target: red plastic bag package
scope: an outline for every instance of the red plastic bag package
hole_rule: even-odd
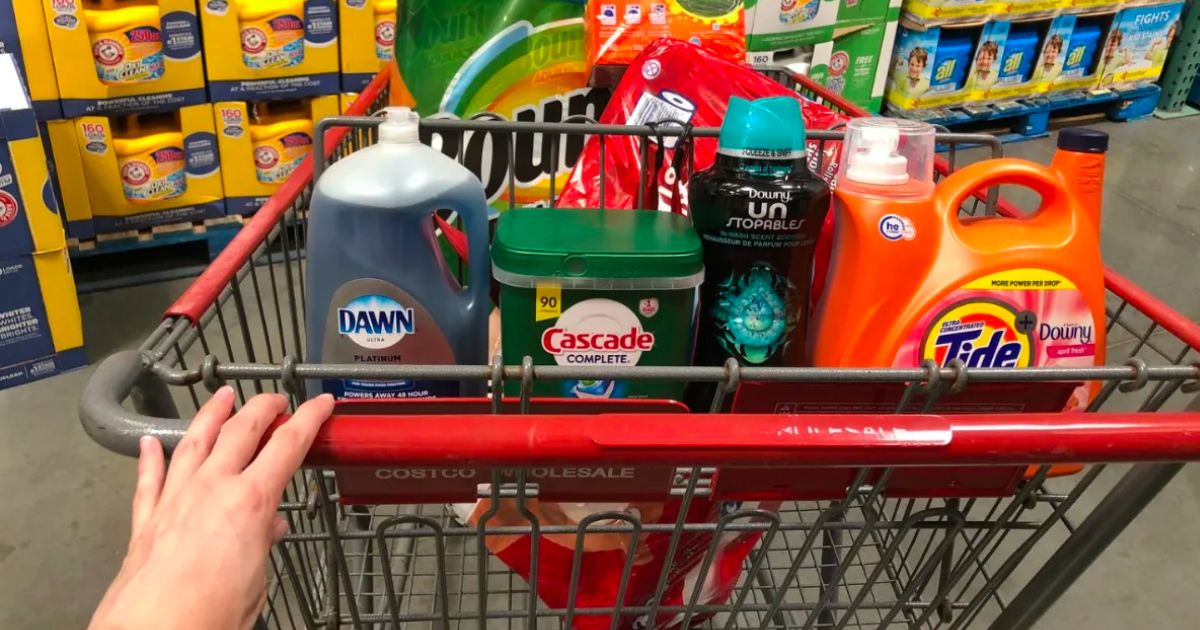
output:
[[[710,532],[684,531],[677,541],[675,553],[668,559],[672,532],[641,532],[635,542],[632,532],[600,533],[591,530],[607,525],[629,526],[632,521],[613,517],[613,513],[626,515],[643,524],[677,524],[682,501],[627,503],[554,503],[528,499],[525,506],[541,527],[567,525],[580,530],[580,523],[587,519],[579,561],[579,574],[574,608],[615,609],[627,563],[632,563],[621,607],[651,607],[665,565],[670,561],[659,607],[687,607],[698,588],[697,606],[716,605],[728,601],[743,572],[747,558],[761,537],[761,531],[724,531],[714,550]],[[564,534],[546,534],[540,538],[535,591],[544,604],[559,609],[568,608],[572,573],[579,540],[576,532]],[[696,496],[689,504],[686,523],[713,523],[735,510],[741,514],[729,518],[731,526],[763,522],[757,510],[776,511],[779,503],[723,503]],[[522,513],[515,499],[501,499],[493,514],[491,500],[452,506],[460,519],[474,528],[486,517],[485,529],[508,526],[529,526],[529,518]],[[491,534],[485,536],[488,549],[524,580],[530,581],[532,564],[532,536]],[[672,610],[658,612],[652,621],[647,612],[622,614],[614,627],[625,629],[681,628],[685,613]],[[612,615],[576,613],[570,626],[577,630],[606,630],[612,626]],[[699,625],[712,614],[695,612],[689,621],[690,626]]]
[[[753,99],[776,96],[791,96],[800,101],[806,129],[826,129],[844,122],[849,118],[806,98],[746,66],[726,61],[690,43],[662,38],[648,46],[628,68],[599,121],[604,124],[650,125],[672,121],[698,127],[720,127],[731,96]],[[605,174],[603,208],[654,209],[687,214],[687,188],[685,160],[690,157],[695,171],[707,170],[715,160],[717,138],[696,138],[692,157],[675,150],[676,138],[649,139],[644,163],[641,138],[625,135],[604,138],[604,170],[600,169],[600,136],[590,136],[556,205],[562,207],[601,208],[600,172]],[[818,155],[818,142],[809,141],[809,167],[830,182],[836,173],[840,143],[825,143],[824,155]],[[642,170],[648,173],[643,183]]]

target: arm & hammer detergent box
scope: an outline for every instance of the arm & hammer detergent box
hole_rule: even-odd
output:
[[[224,216],[223,190],[212,104],[202,104],[183,108],[176,112],[109,117],[87,116],[74,120],[95,227],[97,233],[133,230],[166,224],[197,221]]]
[[[17,72],[16,61],[11,55],[0,54],[0,390],[86,365],[79,308],[62,226],[33,109]]]
[[[89,115],[172,110],[206,101],[204,74],[199,27],[194,0],[150,0],[136,3],[111,0],[43,0],[64,115],[70,117]]]
[[[51,120],[63,117],[58,85],[56,80],[45,16],[41,0],[0,0],[0,54],[10,54],[14,56],[30,95],[33,108],[39,120]]]
[[[339,114],[341,96],[335,94],[303,99],[254,103],[238,102],[218,102],[213,105],[224,187],[227,214],[250,214],[256,211],[311,153],[315,123],[321,119]]]
[[[878,113],[881,107],[898,26],[899,6],[897,1],[896,7],[876,23],[850,27],[836,35],[833,40],[817,44],[814,48],[810,77],[831,91],[844,97],[872,113]]]
[[[334,0],[199,0],[210,95],[213,101],[283,99],[336,93],[340,91],[337,6]]]
[[[397,0],[339,0],[338,9],[339,36],[341,64],[341,91],[346,92],[357,92],[365,88],[378,72],[388,67],[394,55],[396,27]],[[363,37],[367,33],[371,33],[371,37]]]
[[[90,239],[95,237],[91,206],[87,191],[87,182],[84,174],[78,135],[73,120],[55,120],[40,124],[43,143],[48,155],[55,195],[68,236],[77,239]]]

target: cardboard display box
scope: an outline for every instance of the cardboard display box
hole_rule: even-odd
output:
[[[840,5],[844,0],[746,0],[746,31],[747,50],[751,52],[775,51],[826,42],[832,39]]]
[[[60,95],[56,78],[43,6],[40,1],[14,0],[0,0],[0,53],[12,54],[15,58],[32,101],[32,106],[39,120],[51,120],[63,117]]]
[[[341,68],[341,91],[354,92],[364,89],[379,71],[387,67],[393,58],[395,45],[397,0],[339,0],[339,33]],[[372,37],[363,37],[367,33],[371,33]]]
[[[0,390],[86,365],[79,309],[65,239],[34,113],[12,55],[0,55]]]
[[[337,6],[334,0],[282,0],[272,3],[241,5],[230,0],[203,0],[201,13],[210,97],[214,101],[282,99],[336,93],[340,91]]]
[[[84,174],[78,137],[73,120],[58,120],[40,124],[43,145],[48,157],[54,191],[59,204],[63,222],[69,236],[78,239],[89,239],[95,236],[90,200],[87,193],[87,183]]]
[[[887,70],[891,59],[898,26],[898,13],[894,13],[890,19],[851,31],[837,37],[832,41],[818,44],[814,50],[810,76],[834,93],[839,94],[872,113],[878,113],[882,105],[887,78]]]
[[[204,66],[200,50],[201,41],[195,2],[191,0],[160,0],[150,5],[124,6],[111,10],[100,10],[77,0],[43,0],[64,115],[68,117],[136,112],[167,111],[206,101]],[[144,9],[149,13],[129,13],[133,8]]]
[[[74,120],[96,233],[145,228],[165,224],[216,218],[224,215],[223,189],[212,105],[203,104],[186,107],[174,113],[118,117],[86,116]]]
[[[311,152],[313,125],[321,119],[339,114],[341,95],[327,95],[283,104],[279,102],[251,104],[243,102],[221,102],[213,104],[214,110],[227,214],[250,214],[257,210]],[[284,107],[294,110],[299,108],[310,113],[304,121],[292,116],[274,123],[269,122],[272,112],[277,118]]]

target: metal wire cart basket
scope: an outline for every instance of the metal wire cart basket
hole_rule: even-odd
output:
[[[842,393],[844,404],[804,413],[679,414],[635,406],[626,414],[580,415],[529,397],[534,379],[598,378],[600,368],[495,363],[490,366],[357,366],[304,363],[304,234],[314,169],[310,160],[264,205],[220,256],[176,302],[138,350],[108,357],[89,380],[80,408],[84,426],[97,443],[132,456],[140,436],[153,433],[172,449],[206,393],[228,382],[245,398],[263,391],[285,392],[299,405],[307,378],[478,379],[500,393],[502,382],[521,382],[520,396],[445,403],[341,403],[278,508],[292,528],[270,557],[274,573],[259,626],[295,628],[637,627],[804,628],[1024,628],[1032,625],[1199,449],[1200,328],[1114,272],[1107,272],[1109,366],[1092,368],[983,369],[922,367],[911,369],[626,368],[621,377],[719,382],[713,408],[751,382],[784,382]],[[426,119],[422,129],[440,135],[537,133],[555,155],[567,138],[589,134],[651,136],[663,128],[604,126],[582,120],[551,124]],[[633,548],[656,544],[662,569],[635,577],[635,553],[626,553],[609,581],[613,598],[599,602],[582,598],[593,576],[582,557],[591,540],[602,535]],[[1023,413],[1040,386],[1084,381],[1103,383],[1087,412]],[[373,142],[374,123],[360,118],[321,124],[315,155],[337,159]],[[544,521],[538,502],[638,501],[672,505],[675,516],[654,518],[644,510],[603,507],[570,525]],[[942,176],[955,168],[961,143],[981,144],[999,156],[1001,145],[989,136],[943,134],[938,140],[951,148],[939,165]],[[775,78],[838,111],[862,113],[802,78],[775,72]],[[491,550],[498,537],[524,540],[524,569],[516,573]],[[717,543],[740,535],[751,547],[733,572],[721,566]],[[379,76],[349,112],[361,116],[387,103],[386,78]],[[963,213],[1021,212],[993,192],[971,199]],[[538,575],[553,545],[575,550],[560,572]],[[967,391],[999,387],[983,408],[957,403]],[[363,476],[389,484],[385,499],[347,484]],[[728,572],[727,597],[700,594],[718,571]],[[469,521],[447,504],[477,502],[493,506]],[[686,517],[701,502],[718,506],[712,519]],[[680,569],[693,580],[667,596]],[[519,516],[519,524],[496,520],[501,508]],[[559,602],[538,596],[543,587],[557,589]],[[838,139],[837,131],[810,133],[818,140]],[[716,129],[695,129],[692,136],[715,135]]]

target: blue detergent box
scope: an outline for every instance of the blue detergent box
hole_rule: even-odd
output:
[[[942,36],[937,43],[937,52],[933,65],[933,71],[930,81],[930,92],[953,92],[963,88],[970,65],[970,58],[973,41],[970,33],[963,31],[944,31]]]
[[[1004,48],[1004,53],[1000,66],[997,85],[1014,85],[1028,82],[1032,77],[1040,36],[1038,27],[1032,24],[1020,24],[1011,26]]]
[[[1064,63],[1061,76],[1066,77],[1082,77],[1091,74],[1096,52],[1099,46],[1102,29],[1098,21],[1088,21],[1084,19],[1078,19],[1070,37],[1070,43]]]
[[[33,109],[12,56],[0,54],[0,390],[86,365],[79,308],[62,226]]]

